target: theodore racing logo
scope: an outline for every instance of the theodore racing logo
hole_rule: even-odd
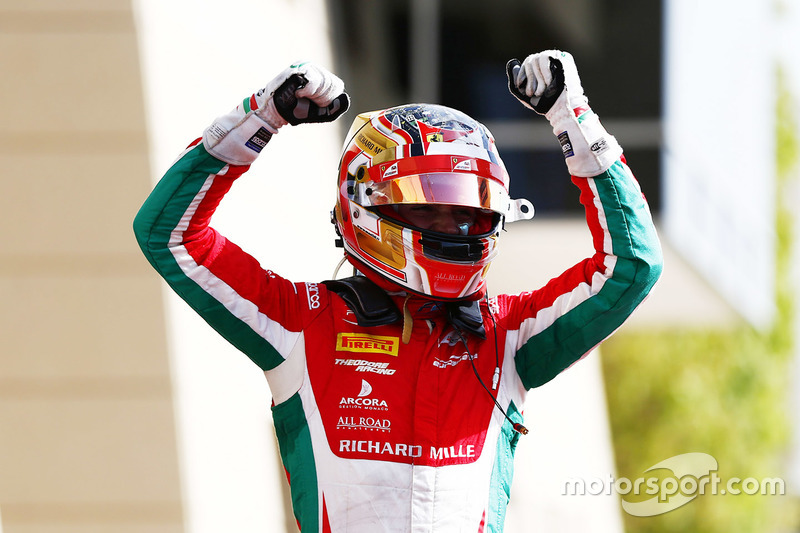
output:
[[[388,405],[386,401],[382,399],[370,397],[373,390],[369,382],[362,379],[361,390],[356,397],[342,397],[339,404],[339,408],[346,408],[353,409],[357,408],[376,411],[388,411]]]
[[[379,353],[394,356],[398,355],[400,337],[372,335],[364,333],[338,333],[337,338],[336,351],[342,351],[362,353]]]

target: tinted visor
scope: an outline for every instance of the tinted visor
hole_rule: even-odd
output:
[[[507,213],[509,208],[509,197],[502,185],[490,179],[467,173],[425,173],[405,176],[381,182],[360,183],[355,186],[355,200],[364,207],[371,206],[375,207],[391,204],[445,204],[465,206],[483,209],[488,209],[501,214]]]

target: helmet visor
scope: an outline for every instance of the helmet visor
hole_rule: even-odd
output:
[[[449,204],[491,210],[500,214],[506,214],[511,206],[509,196],[502,185],[490,179],[467,173],[427,173],[404,176],[381,182],[358,183],[354,189],[355,201],[365,207],[374,207],[393,204]]]

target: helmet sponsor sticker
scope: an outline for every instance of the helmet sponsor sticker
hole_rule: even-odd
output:
[[[387,165],[381,165],[381,173],[383,178],[386,178],[394,176],[398,174],[398,162],[396,161],[387,168]]]
[[[359,147],[366,152],[370,152],[376,155],[380,154],[384,150],[380,146],[376,145],[377,144],[362,133],[357,136],[356,142]]]
[[[456,274],[454,273],[450,273],[436,272],[434,276],[434,280],[441,282],[462,282],[466,279],[465,275]]]
[[[474,165],[474,160],[470,159],[463,159],[461,160],[457,157],[452,157],[452,171],[473,171],[477,170],[477,165]]]
[[[341,351],[361,353],[376,353],[394,356],[398,355],[400,341],[399,337],[373,335],[365,333],[346,333],[342,332],[337,335],[336,351]]]

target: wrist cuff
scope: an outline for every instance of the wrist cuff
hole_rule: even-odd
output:
[[[256,114],[269,124],[276,132],[281,127],[290,123],[279,114],[275,106],[274,99],[270,96],[267,100],[266,104],[263,107],[256,110]]]
[[[588,106],[572,109],[568,106],[564,105],[559,106],[557,102],[553,110],[546,115],[553,127],[554,133],[560,142],[567,166],[571,175],[581,177],[592,177],[601,174],[610,168],[622,155],[622,149],[616,139],[606,131],[600,122],[599,118]]]
[[[233,112],[216,120],[204,131],[203,142],[207,151],[216,158],[228,163],[236,165],[249,165],[255,160],[274,134],[278,130],[252,111],[243,117],[238,113]]]

